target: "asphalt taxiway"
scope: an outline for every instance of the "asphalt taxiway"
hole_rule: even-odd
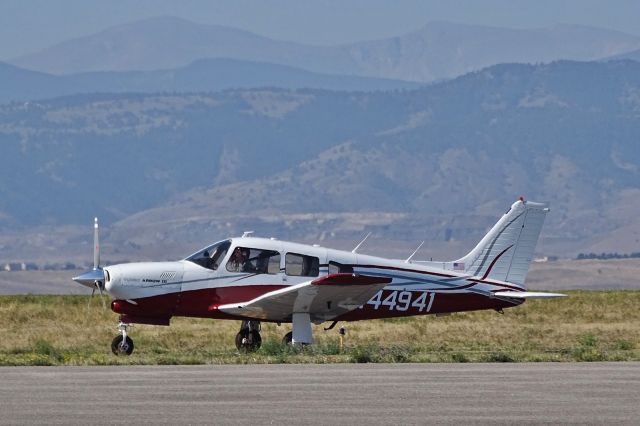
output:
[[[504,424],[568,423],[583,424],[638,424],[640,417],[640,363],[516,363],[512,364],[488,364],[244,365],[68,367],[0,367],[0,424],[323,424]]]

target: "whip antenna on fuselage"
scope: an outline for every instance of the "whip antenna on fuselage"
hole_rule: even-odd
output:
[[[405,261],[405,263],[409,263],[410,261],[413,257],[419,250],[422,246],[423,246],[424,242],[423,240],[419,245],[414,251]]]
[[[356,253],[357,251],[367,239],[371,234],[371,232],[369,232],[364,238],[352,251],[352,253]]]

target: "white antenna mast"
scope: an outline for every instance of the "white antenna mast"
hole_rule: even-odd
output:
[[[364,238],[352,251],[352,253],[356,253],[357,251],[361,246],[367,239],[371,234],[371,232],[369,232]]]
[[[410,261],[413,257],[423,245],[424,243],[424,241],[420,243],[420,244],[414,251],[405,261],[405,263],[409,263]]]

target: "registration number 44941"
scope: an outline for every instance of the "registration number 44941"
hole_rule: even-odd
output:
[[[418,312],[430,312],[435,296],[435,292],[419,291],[403,291],[395,290],[391,291],[379,290],[365,305],[372,305],[374,310],[383,309],[387,309],[391,311],[398,311],[402,312],[407,311],[411,308],[416,308]]]

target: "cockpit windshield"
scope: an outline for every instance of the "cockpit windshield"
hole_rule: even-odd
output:
[[[205,248],[190,256],[186,260],[190,261],[208,269],[217,270],[220,264],[224,258],[231,244],[231,240],[226,240],[217,243]]]

